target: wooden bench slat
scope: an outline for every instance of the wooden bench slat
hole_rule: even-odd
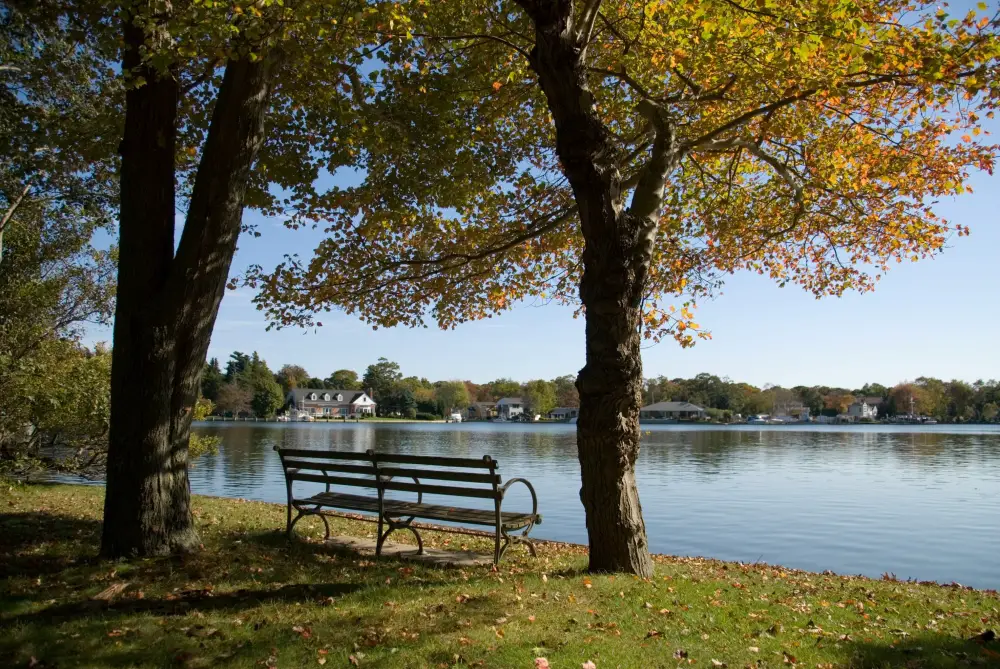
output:
[[[295,480],[299,481],[312,482],[334,485],[338,485],[373,488],[377,488],[378,484],[375,478],[358,478],[300,473],[294,470],[286,470],[286,478],[291,481]]]
[[[497,474],[493,474],[473,472],[462,472],[442,470],[414,469],[395,467],[378,467],[379,474],[397,477],[407,477],[414,476],[421,480],[425,479],[494,484],[499,484],[501,477]]]
[[[285,467],[290,469],[305,470],[303,469],[312,470],[329,471],[343,473],[351,473],[375,476],[377,472],[376,468],[372,465],[361,465],[339,464],[328,462],[318,462],[306,460],[288,458],[284,462]]]
[[[395,517],[403,517],[414,516],[425,519],[490,526],[495,525],[495,511],[459,508],[430,504],[422,504],[393,500],[385,500],[384,507],[386,514]],[[378,513],[378,499],[374,498],[342,493],[320,493],[309,498],[295,500],[297,504],[304,506],[319,505],[374,513]],[[501,523],[508,528],[517,528],[526,526],[532,519],[531,514],[515,512],[501,512]]]
[[[402,516],[414,516],[425,519],[491,526],[495,524],[495,511],[459,508],[430,504],[418,504],[414,502],[398,502],[391,500],[385,500],[385,512],[393,517]],[[508,528],[517,528],[526,526],[532,519],[531,513],[501,512],[501,523]]]
[[[433,456],[398,454],[376,453],[375,460],[379,463],[393,463],[453,467],[497,469],[499,465],[495,460]]]
[[[309,498],[304,499],[294,500],[297,504],[305,506],[310,505],[317,505],[377,513],[379,509],[377,497],[368,497],[360,495],[355,495],[343,493],[320,493]]]
[[[383,481],[381,485],[386,490],[392,490],[428,494],[463,497],[495,499],[499,496],[492,488],[462,488],[454,486],[447,486],[420,484],[395,480],[393,481]]]
[[[279,453],[283,458],[294,457],[320,458],[334,460],[350,460],[372,462],[372,456],[368,453],[363,453],[336,451],[329,451],[314,449],[287,449],[279,448]]]

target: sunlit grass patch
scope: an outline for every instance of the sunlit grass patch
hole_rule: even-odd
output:
[[[551,667],[674,667],[678,666],[729,667],[939,667],[1000,666],[1000,642],[971,638],[1000,625],[1000,600],[994,592],[796,571],[764,565],[743,565],[702,559],[658,557],[656,577],[646,582],[629,576],[586,574],[586,551],[578,546],[542,543],[535,560],[521,547],[511,548],[497,572],[487,566],[459,569],[338,554],[321,545],[322,524],[306,519],[296,529],[307,540],[285,541],[283,506],[196,496],[194,502],[204,550],[186,557],[113,562],[97,559],[103,492],[99,487],[4,485],[0,524],[0,628],[0,664],[39,667],[175,666],[182,667],[351,667],[534,667],[536,658],[544,658]],[[427,531],[427,545],[492,552],[491,540]],[[335,518],[333,533],[374,537],[374,524]]]

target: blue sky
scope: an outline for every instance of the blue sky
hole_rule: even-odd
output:
[[[689,377],[703,371],[756,384],[820,384],[857,387],[869,381],[891,384],[923,375],[971,380],[1000,377],[1000,311],[996,296],[1000,281],[1000,225],[1000,178],[979,174],[971,181],[975,193],[941,203],[936,211],[972,229],[972,236],[952,239],[948,249],[936,259],[894,267],[874,293],[818,300],[796,287],[779,288],[765,278],[746,273],[731,277],[721,296],[700,306],[696,320],[712,331],[713,338],[685,351],[669,340],[643,350],[645,376]],[[457,378],[485,382],[502,376],[525,380],[576,373],[584,361],[583,320],[573,318],[572,308],[523,304],[495,319],[463,325],[454,330],[396,328],[376,331],[346,314],[323,315],[324,327],[313,330],[290,329],[266,332],[266,321],[251,302],[252,292],[243,288],[225,295],[209,353],[224,360],[233,350],[258,351],[274,370],[284,363],[301,364],[314,375],[324,377],[340,367],[362,371],[381,355],[399,363],[404,373],[436,380]],[[272,268],[286,252],[310,253],[320,234],[313,231],[293,231],[249,212],[246,219],[260,223],[261,238],[242,237],[232,271],[240,272],[253,262]],[[109,332],[94,332],[93,339],[109,339]]]

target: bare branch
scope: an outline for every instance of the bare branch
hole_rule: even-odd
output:
[[[466,34],[444,35],[438,35],[423,33],[412,33],[417,37],[446,41],[467,40],[482,40],[493,41],[504,45],[514,50],[527,59],[530,59],[529,51],[509,40],[496,35],[484,34]]]
[[[816,93],[818,89],[808,89],[798,94],[784,98],[770,104],[745,113],[694,140],[684,143],[684,150],[695,149],[711,143],[717,138],[729,131],[739,127],[758,117],[805,99]]]
[[[599,74],[605,77],[613,77],[618,79],[626,84],[644,99],[651,99],[654,97],[636,80],[627,73],[624,64],[619,71],[608,70],[603,68],[592,67],[588,67],[587,71]]]
[[[6,226],[11,219],[24,198],[30,190],[31,186],[30,182],[29,182],[8,208],[0,222],[0,233],[4,230]]]
[[[529,240],[537,237],[557,227],[575,214],[577,210],[576,205],[565,209],[545,223],[539,223],[533,226],[529,226],[526,231],[496,246],[484,248],[472,254],[448,253],[433,258],[423,259],[407,259],[395,261],[390,266],[431,265],[444,265],[454,260],[460,260],[458,264],[447,266],[450,269],[495,255],[502,253]]]

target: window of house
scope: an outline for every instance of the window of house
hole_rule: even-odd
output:
[[[316,400],[317,398],[317,397],[316,393],[310,393],[309,398],[311,400]]]
[[[323,396],[324,401],[329,401],[330,399],[330,395],[329,393],[325,393]]]

